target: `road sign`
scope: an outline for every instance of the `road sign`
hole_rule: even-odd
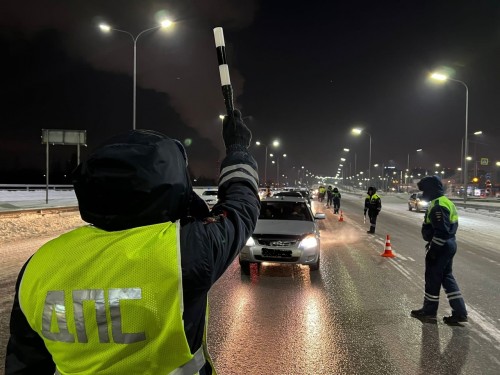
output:
[[[481,158],[480,164],[483,165],[488,165],[489,161],[488,158]]]

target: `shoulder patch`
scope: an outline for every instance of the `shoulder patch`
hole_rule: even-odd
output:
[[[206,217],[203,221],[203,224],[209,224],[214,223],[221,222],[225,215],[221,214],[218,215]]]

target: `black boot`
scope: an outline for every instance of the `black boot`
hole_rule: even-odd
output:
[[[437,322],[437,319],[436,314],[434,314],[427,312],[422,308],[417,310],[412,310],[410,314],[411,316],[420,320],[424,322]]]
[[[468,317],[464,315],[458,315],[452,314],[451,316],[443,317],[443,320],[445,324],[450,325],[460,325],[459,323],[467,322],[468,321]]]

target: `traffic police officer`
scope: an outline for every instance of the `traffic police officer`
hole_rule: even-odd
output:
[[[452,272],[453,259],[457,248],[455,237],[458,226],[458,215],[454,204],[445,195],[441,180],[436,176],[426,176],[418,184],[419,190],[423,191],[423,198],[430,202],[425,215],[421,231],[423,239],[428,242],[426,246],[425,269],[425,291],[423,308],[411,311],[411,316],[423,320],[436,320],[441,286],[443,286],[453,313],[443,318],[445,324],[455,325],[468,320],[466,307],[461,292]]]
[[[78,228],[51,241],[40,248],[23,267],[19,275],[11,318],[11,334],[6,355],[6,374],[160,374],[214,374],[204,343],[208,291],[236,257],[254,230],[260,209],[256,163],[247,150],[251,139],[251,132],[242,121],[240,112],[235,110],[233,115],[223,120],[223,137],[226,148],[226,156],[221,165],[218,194],[219,200],[210,213],[204,202],[193,192],[187,168],[187,158],[182,144],[159,133],[145,130],[134,130],[113,139],[93,152],[74,172],[73,180],[82,218],[92,225]]]
[[[370,229],[366,232],[373,235],[375,232],[377,217],[381,210],[381,201],[380,197],[376,193],[376,187],[369,187],[367,191],[367,195],[365,199],[364,216],[366,216],[367,211],[370,222]]]
[[[333,190],[332,198],[333,200],[334,214],[338,214],[340,207],[340,203],[341,195],[337,187],[336,186]]]
[[[329,207],[333,206],[333,188],[330,184],[327,189],[327,206],[325,207]]]

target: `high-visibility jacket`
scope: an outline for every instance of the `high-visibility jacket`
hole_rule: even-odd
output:
[[[436,246],[440,247],[444,245],[446,241],[455,237],[458,227],[458,214],[455,205],[446,196],[441,196],[432,200],[431,201],[426,211],[422,228],[422,235],[425,240],[431,242],[432,246]]]
[[[182,318],[183,308],[182,278],[179,241],[179,223],[168,222],[113,232],[109,232],[90,226],[78,228],[47,243],[31,258],[24,273],[19,292],[20,306],[30,325],[42,338],[56,365],[56,374],[171,374],[195,374],[203,367],[205,360],[202,348],[192,355],[185,335]]]
[[[367,210],[373,213],[378,213],[381,209],[381,201],[380,197],[376,194],[371,195],[371,196],[367,194],[366,198],[365,199],[365,212]]]

